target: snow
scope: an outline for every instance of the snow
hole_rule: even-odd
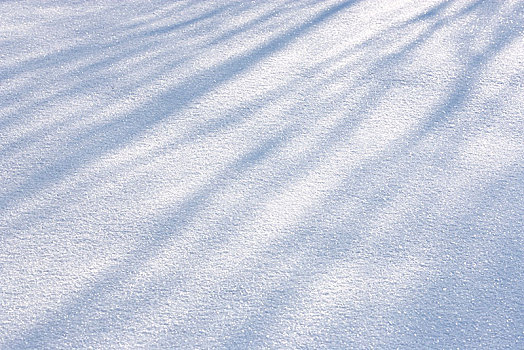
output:
[[[99,348],[524,348],[524,1],[465,0],[191,1],[27,1],[0,1],[0,343],[0,349]]]

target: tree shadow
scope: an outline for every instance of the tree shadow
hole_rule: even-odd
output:
[[[295,116],[287,128],[269,129],[268,134],[197,189],[148,225],[150,231],[123,259],[96,276],[95,281],[77,293],[68,296],[59,309],[4,344],[7,348],[58,346],[68,341],[90,345],[120,326],[133,325],[139,316],[158,313],[169,301],[190,309],[178,324],[171,318],[157,344],[176,346],[188,338],[198,344],[228,348],[278,345],[279,340],[290,340],[293,346],[334,345],[359,346],[362,316],[355,311],[392,317],[397,335],[388,339],[384,320],[365,323],[382,336],[372,344],[379,346],[437,346],[440,339],[445,346],[468,345],[467,338],[481,334],[486,323],[473,323],[465,317],[458,326],[452,312],[465,313],[461,306],[471,288],[492,282],[496,273],[522,275],[511,250],[501,249],[501,260],[489,265],[490,271],[483,282],[461,285],[460,275],[448,278],[449,273],[458,271],[475,274],[475,270],[458,266],[466,260],[460,253],[475,254],[475,249],[457,249],[455,239],[468,244],[484,225],[474,207],[454,216],[460,202],[447,208],[442,202],[433,203],[428,197],[444,200],[450,194],[436,191],[438,180],[457,173],[465,178],[469,170],[463,172],[453,156],[461,153],[466,129],[451,129],[450,122],[481,128],[486,120],[462,121],[460,113],[475,96],[470,92],[493,58],[519,37],[524,24],[517,21],[492,28],[488,19],[493,8],[486,2],[476,1],[451,16],[444,14],[454,2],[442,2],[392,30],[410,32],[412,25],[435,20],[427,29],[396,51],[354,63],[366,67],[353,83],[367,84],[360,95],[346,91],[333,96],[332,105],[339,106],[350,98],[360,97],[343,110],[344,115],[328,125],[320,124],[331,111],[302,120],[296,116],[305,115],[309,109],[296,103],[283,111],[282,118]],[[314,198],[318,207],[304,204],[305,212],[274,230],[278,233],[254,246],[249,234],[273,200],[319,171],[345,145],[350,144],[370,122],[377,108],[390,100],[389,94],[397,85],[396,74],[414,54],[449,25],[469,17],[481,19],[495,33],[488,46],[478,53],[456,47],[463,73],[452,76],[453,81],[441,104],[432,107],[406,134],[374,152],[357,153],[356,162],[341,165],[333,174],[321,174],[326,183],[315,184],[327,189]],[[0,197],[1,208],[13,207],[65,179],[101,157],[135,142],[139,137],[167,119],[174,119],[200,98],[228,84],[332,18],[355,5],[356,1],[345,1],[315,13],[312,19],[284,32],[248,52],[202,70],[159,93],[128,114],[82,131],[67,143],[68,153],[34,173],[21,185]],[[376,311],[376,295],[370,288],[361,295],[351,294],[316,320],[306,319],[300,305],[317,310],[323,299],[313,300],[310,292],[339,265],[350,264],[354,258],[371,266],[360,270],[364,279],[354,281],[354,287],[365,287],[365,280],[377,281],[379,297],[387,292],[386,287],[396,287],[397,297],[378,304],[392,309]],[[237,107],[223,117],[198,124],[184,136],[168,145],[174,150],[216,135],[245,121],[280,100],[304,81],[292,78],[264,98]],[[227,203],[235,218],[219,212],[217,218],[197,237],[187,237],[188,232],[223,192],[237,185],[242,189],[236,202]],[[191,261],[174,255],[170,273],[133,284],[140,271],[169,245],[188,250]],[[145,36],[167,35],[222,14],[232,8],[224,5],[187,21],[151,29]],[[305,124],[318,121],[317,129],[325,129],[289,163],[282,154],[297,144],[301,135],[314,132]],[[480,186],[489,196],[468,191],[472,198],[503,203],[510,188],[489,182]],[[219,35],[213,45],[270,21],[274,11]],[[336,83],[338,70],[304,90],[309,97]],[[379,33],[374,39],[347,50],[347,54],[355,51],[374,52],[388,33]],[[418,269],[427,261],[433,262],[431,280],[425,282]],[[515,332],[523,318],[510,307],[519,303],[513,300],[506,303],[516,321],[512,326]],[[522,193],[522,172],[511,171],[509,177]],[[308,334],[308,326],[331,320],[325,329]],[[515,279],[509,279],[504,298],[514,298]],[[483,304],[494,300],[481,290],[473,295]],[[306,325],[301,329],[286,328],[299,317]],[[398,306],[406,309],[406,315],[390,316]],[[519,241],[517,222],[508,235]],[[518,203],[508,210],[508,221],[516,218],[510,211],[519,211]],[[441,292],[459,286],[465,294]],[[407,287],[394,276],[408,276]],[[436,135],[447,139],[441,143],[431,143]],[[235,308],[230,318],[225,306],[229,303]],[[416,268],[412,274],[401,270],[406,266]],[[457,38],[467,48],[470,43],[467,38]],[[500,339],[494,345],[517,341]],[[329,67],[327,60],[315,68]],[[202,298],[190,303],[192,294]],[[300,343],[296,334],[308,338]],[[247,238],[247,248],[238,242]],[[432,187],[426,190],[419,188],[429,183]],[[428,151],[425,144],[438,146]],[[345,58],[345,51],[333,63]],[[114,60],[124,60],[126,52]],[[101,61],[100,70],[109,67]],[[245,248],[237,254],[232,248]],[[501,312],[495,305],[489,311]],[[340,69],[353,70],[349,64]],[[460,328],[462,334],[450,334]],[[274,171],[263,172],[269,165]],[[301,206],[300,198],[292,204]]]

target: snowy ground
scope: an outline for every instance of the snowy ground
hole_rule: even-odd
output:
[[[111,1],[0,1],[0,348],[312,348],[524,348],[524,1],[361,0],[297,1]]]

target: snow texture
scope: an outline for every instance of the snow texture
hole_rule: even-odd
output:
[[[503,0],[404,0],[138,1],[1,0],[0,6],[0,349],[225,348],[301,348],[524,349],[524,1]]]

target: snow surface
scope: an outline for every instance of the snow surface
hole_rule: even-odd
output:
[[[100,348],[415,348],[524,348],[524,1],[431,0],[225,1],[109,1],[0,1],[0,349]]]

